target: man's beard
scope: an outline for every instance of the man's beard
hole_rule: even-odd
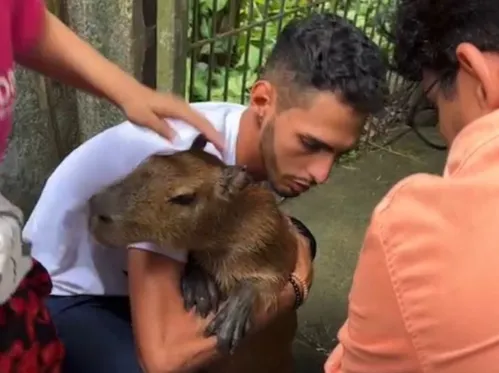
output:
[[[285,198],[292,198],[297,196],[300,194],[290,189],[285,189],[279,188],[277,179],[278,175],[278,169],[275,151],[274,138],[274,122],[270,121],[263,129],[260,145],[260,150],[267,175],[267,181],[272,190],[279,196]]]

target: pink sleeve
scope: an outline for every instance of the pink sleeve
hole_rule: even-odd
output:
[[[44,0],[13,0],[14,8],[12,23],[13,43],[14,52],[16,57],[26,53],[34,46],[41,35],[43,28],[44,15],[45,7]]]

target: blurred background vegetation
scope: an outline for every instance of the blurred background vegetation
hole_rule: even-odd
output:
[[[189,26],[188,35],[190,42],[187,60],[185,97],[191,101],[217,100],[246,103],[248,98],[248,90],[257,77],[259,68],[264,62],[283,26],[295,17],[301,17],[313,12],[332,12],[348,18],[382,48],[389,57],[391,46],[380,34],[376,25],[377,16],[386,6],[391,4],[392,0],[330,0],[326,1],[296,0],[194,0],[189,8]]]

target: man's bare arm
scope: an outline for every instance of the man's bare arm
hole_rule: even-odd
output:
[[[183,264],[164,256],[150,252],[136,249],[129,249],[129,281],[132,321],[139,359],[147,373],[191,372],[216,357],[216,338],[204,338],[203,332],[209,320],[197,317],[193,312],[185,312],[179,285]]]

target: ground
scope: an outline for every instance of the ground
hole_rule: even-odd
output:
[[[308,373],[323,372],[323,364],[327,354],[336,343],[336,333],[346,317],[347,298],[352,276],[363,237],[371,212],[377,203],[393,184],[410,174],[418,172],[441,173],[445,159],[446,153],[428,147],[411,132],[388,149],[380,149],[363,154],[357,159],[342,166],[334,168],[327,184],[321,186],[294,200],[288,200],[283,203],[284,210],[299,218],[311,229],[318,241],[318,253],[315,266],[315,279],[310,298],[300,311],[300,328],[295,345],[295,353],[299,373]],[[437,134],[431,129],[426,129],[425,133],[438,140]]]

